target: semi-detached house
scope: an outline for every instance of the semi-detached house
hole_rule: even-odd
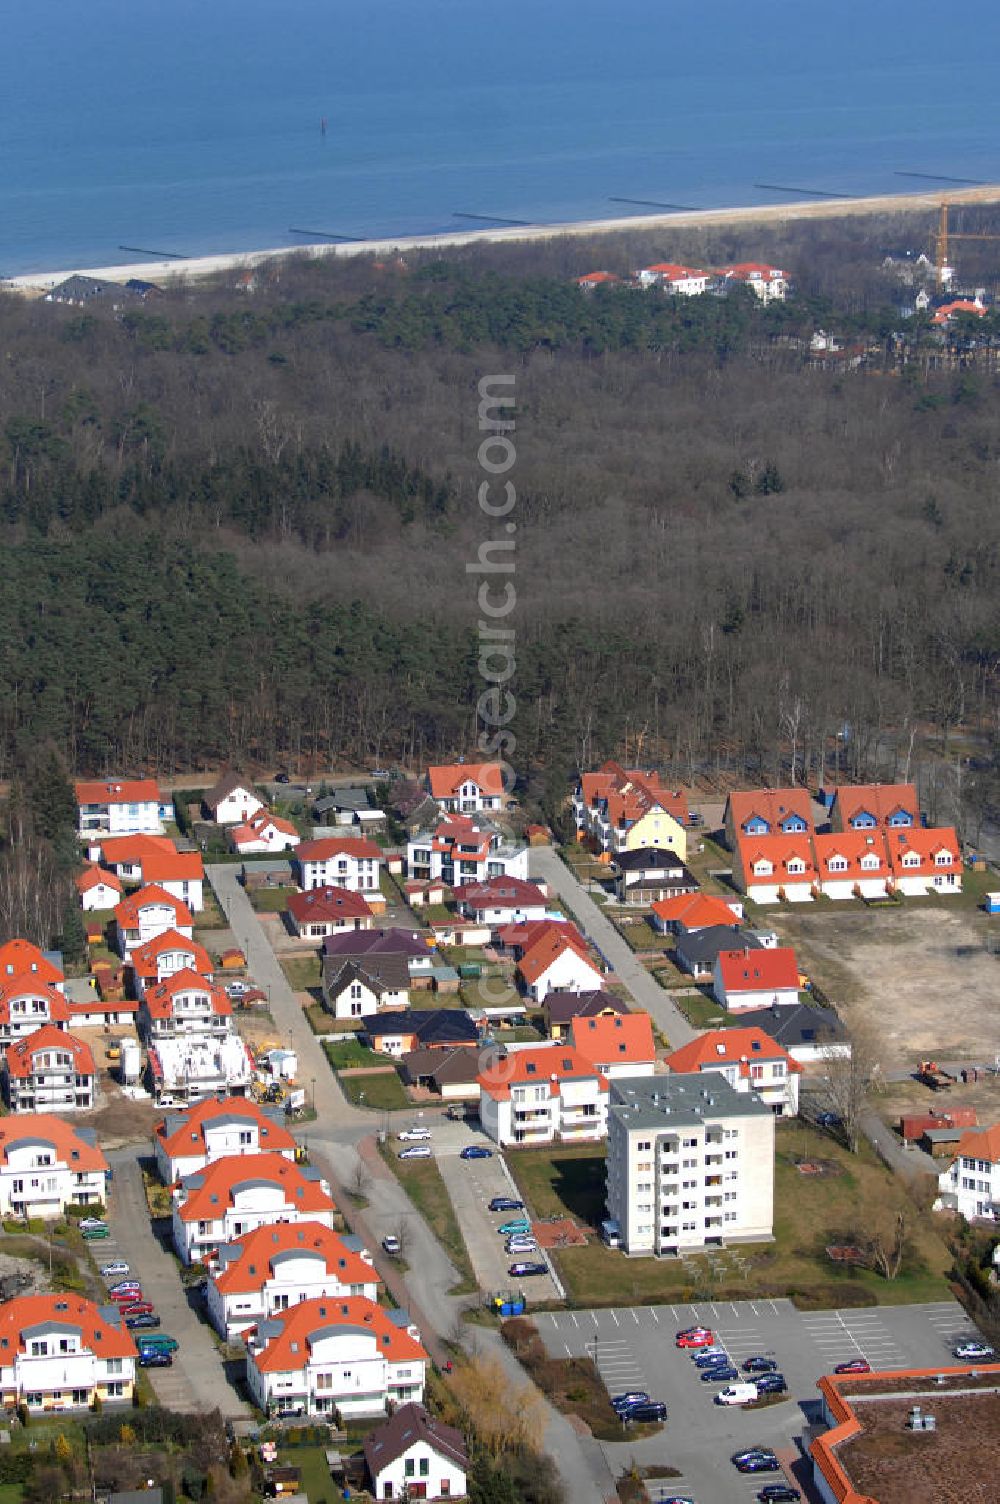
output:
[[[669,789],[661,785],[657,772],[625,769],[610,760],[598,772],[582,774],[574,795],[573,808],[579,839],[587,841],[602,858],[610,860],[619,853],[650,848],[670,849],[682,863],[686,860],[689,813],[686,798],[682,791]]]
[[[318,1222],[267,1225],[222,1247],[205,1291],[208,1316],[219,1333],[228,1341],[263,1320],[309,1300],[327,1297],[334,1299],[362,1297],[376,1302],[381,1284],[371,1256],[358,1239],[338,1233]]]

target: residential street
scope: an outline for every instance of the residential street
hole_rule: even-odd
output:
[[[668,1038],[671,1048],[676,1049],[696,1038],[696,1034],[670,996],[651,976],[624,940],[552,848],[537,847],[530,849],[530,875],[543,879],[566,904],[585,933],[612,966],[617,977],[626,987],[637,1007],[649,1013],[655,1024]]]

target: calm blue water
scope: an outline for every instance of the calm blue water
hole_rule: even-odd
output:
[[[796,201],[753,185],[764,182],[855,194],[935,187],[894,174],[909,171],[1000,181],[1000,9],[995,0],[967,0],[957,35],[944,35],[940,0],[718,0],[698,6],[670,0],[509,0],[490,6],[463,0],[5,0],[0,9],[0,273],[136,260],[118,246],[196,254],[294,243],[291,227],[365,237],[472,227],[456,211],[536,222],[629,213],[613,195],[695,206]]]

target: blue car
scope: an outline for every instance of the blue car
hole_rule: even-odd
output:
[[[460,1157],[467,1160],[476,1159],[483,1159],[492,1157],[492,1150],[480,1145],[469,1145],[460,1150]]]
[[[694,1359],[694,1366],[699,1369],[703,1369],[721,1366],[731,1366],[731,1359],[727,1353],[707,1353],[697,1355]]]
[[[738,1370],[731,1365],[722,1366],[718,1365],[702,1371],[699,1376],[703,1383],[712,1382],[728,1382],[739,1378]]]

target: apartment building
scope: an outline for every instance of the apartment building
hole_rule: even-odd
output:
[[[321,888],[333,887],[361,895],[378,909],[385,908],[379,880],[384,857],[380,848],[373,840],[365,838],[332,836],[300,843],[293,858],[299,886],[305,892]]]
[[[165,1183],[170,1184],[185,1176],[199,1172],[215,1160],[228,1156],[251,1156],[263,1153],[276,1153],[289,1160],[295,1157],[295,1140],[285,1125],[281,1108],[269,1109],[249,1099],[222,1096],[204,1100],[186,1109],[168,1112],[157,1125],[154,1134],[154,1148],[158,1172]]]
[[[137,1023],[139,1032],[148,1046],[164,1039],[186,1036],[221,1036],[233,1031],[232,1005],[226,991],[192,969],[184,968],[147,987],[139,1004]]]
[[[959,1141],[955,1158],[938,1179],[939,1193],[935,1208],[957,1212],[970,1221],[995,1221],[1000,1211],[1000,1124],[990,1128],[966,1132]]]
[[[89,1110],[95,1106],[97,1087],[94,1057],[88,1044],[50,1023],[10,1045],[5,1052],[4,1063],[6,1096],[11,1112],[67,1112]]]
[[[411,879],[423,882],[442,882],[455,886],[480,882],[497,876],[528,880],[528,845],[506,840],[500,831],[482,818],[475,820],[464,814],[446,813],[430,829],[414,832],[407,844],[407,873]]]
[[[606,1200],[608,1216],[619,1224],[623,1250],[632,1255],[670,1256],[735,1242],[766,1241],[773,1235],[774,1114],[757,1096],[740,1094],[720,1075],[709,1080],[699,1073],[617,1079],[610,1083]]]
[[[0,1402],[9,1413],[22,1403],[34,1415],[92,1408],[98,1399],[102,1404],[131,1404],[133,1394],[137,1354],[136,1346],[116,1307],[101,1307],[75,1294],[61,1293],[19,1296],[0,1305]]]
[[[98,1147],[95,1130],[85,1127],[73,1128],[51,1113],[10,1116],[0,1121],[0,1215],[57,1220],[70,1205],[89,1206],[104,1204],[108,1163]]]
[[[759,1027],[734,1027],[708,1031],[666,1057],[664,1063],[672,1073],[687,1074],[698,1072],[718,1072],[740,1094],[754,1093],[779,1116],[794,1116],[798,1113],[799,1081],[803,1068],[784,1048]]]
[[[81,837],[100,835],[162,834],[163,828],[164,802],[154,779],[134,780],[83,781],[76,784],[75,789],[78,811],[78,829]]]
[[[331,1227],[335,1210],[328,1183],[313,1168],[297,1166],[273,1152],[250,1157],[226,1156],[211,1163],[203,1170],[185,1177],[172,1189],[174,1246],[184,1263],[191,1264],[215,1252],[221,1245],[248,1234],[263,1225],[316,1221]]]
[[[608,1081],[600,1071],[572,1047],[561,1043],[537,1046],[507,1054],[497,1053],[479,1074],[481,1124],[487,1135],[500,1145],[587,1142],[604,1139],[607,1129]]]
[[[219,1250],[218,1265],[206,1286],[206,1305],[210,1320],[221,1335],[230,1340],[265,1319],[311,1299],[378,1298],[380,1283],[370,1252],[354,1236],[344,1236],[317,1222],[263,1226]]]
[[[158,938],[169,931],[174,931],[186,940],[193,940],[193,916],[187,904],[156,884],[149,884],[115,905],[114,916],[116,945],[120,955],[127,960],[133,950]]]

